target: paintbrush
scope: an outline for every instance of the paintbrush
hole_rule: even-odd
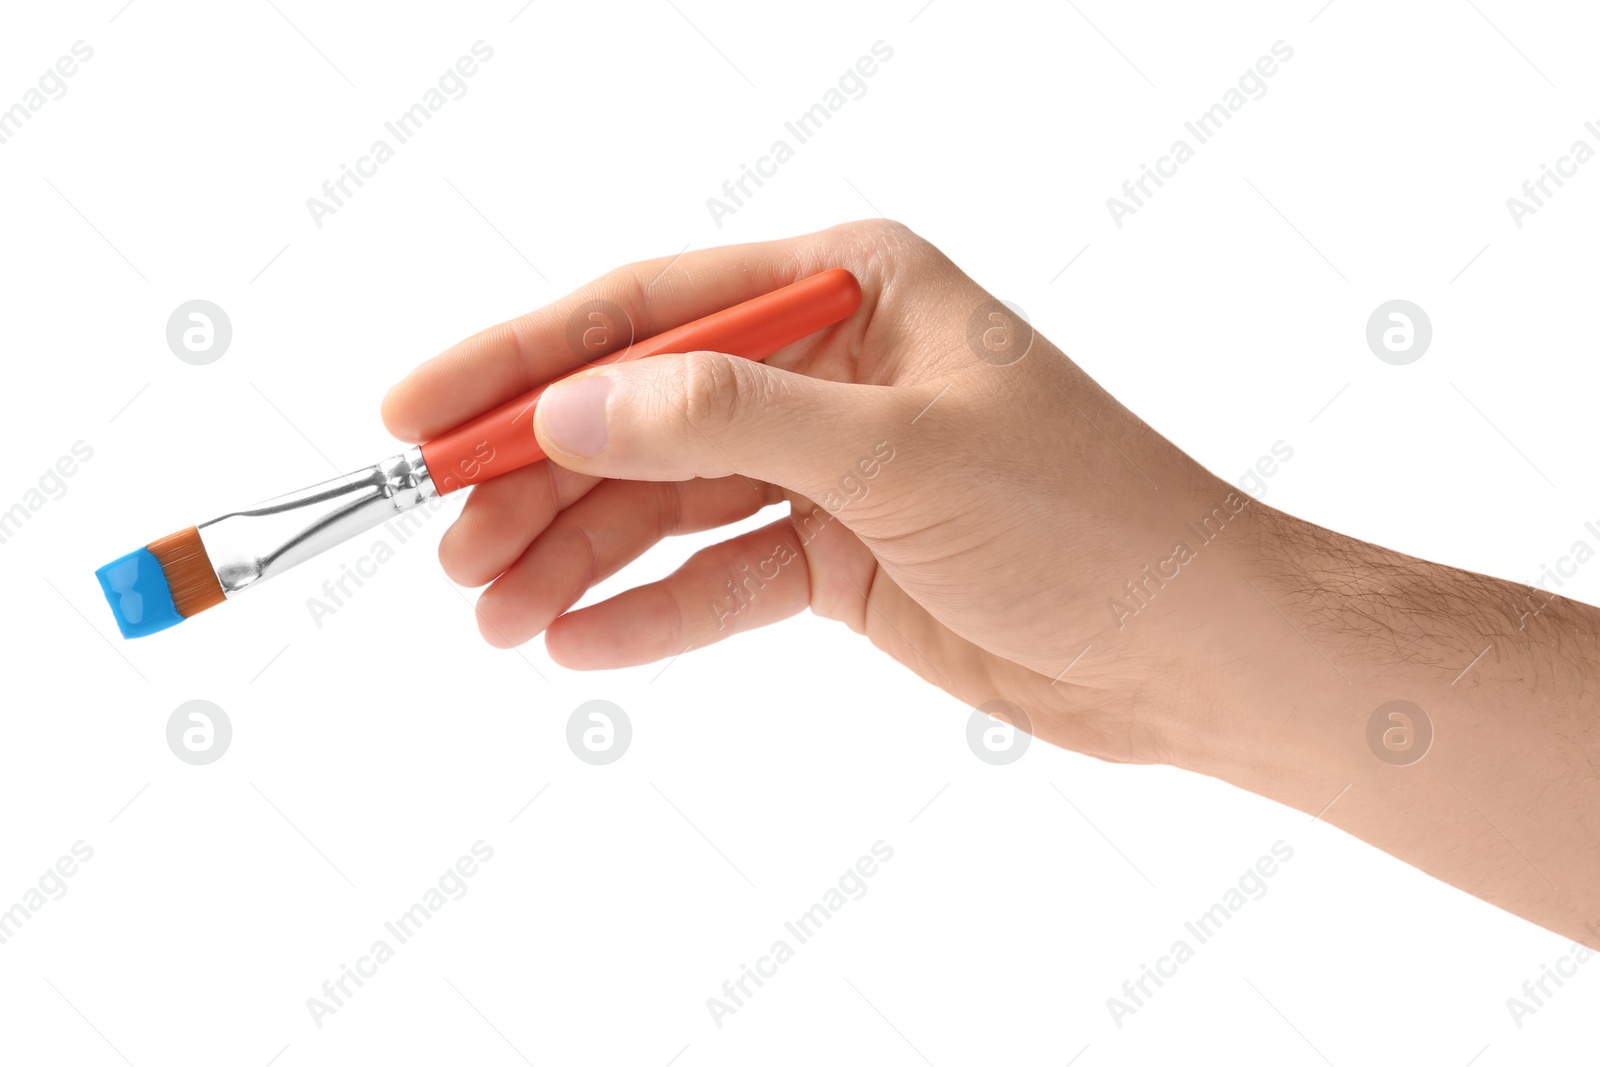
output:
[[[534,435],[533,416],[543,385],[426,443],[371,466],[171,534],[107,564],[95,572],[124,638],[142,637],[174,626],[293,566],[434,497],[451,493],[546,458]],[[854,313],[862,300],[859,285],[849,271],[833,268],[598,358],[586,367],[661,354],[709,350],[760,360]]]

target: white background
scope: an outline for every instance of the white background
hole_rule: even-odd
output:
[[[470,332],[554,299],[615,264],[700,246],[794,234],[880,212],[913,225],[1066,350],[1120,399],[1215,471],[1235,479],[1280,440],[1294,449],[1264,495],[1288,511],[1399,549],[1521,581],[1593,534],[1594,265],[1600,162],[1589,165],[1519,230],[1504,202],[1600,118],[1594,14],[1583,5],[1351,0],[1209,4],[826,2],[766,6],[722,0],[344,5],[99,0],[91,4],[9,6],[0,40],[0,107],[12,105],[79,39],[94,55],[1,151],[5,509],[80,439],[94,455],[0,552],[6,604],[0,909],[16,902],[79,839],[94,855],[0,952],[0,1060],[94,1064],[575,1063],[1007,1063],[1496,1064],[1593,1062],[1600,965],[1592,962],[1518,1029],[1505,1000],[1570,949],[1565,941],[1432,880],[1304,815],[1172,769],[1111,767],[1037,743],[1011,767],[980,763],[964,741],[969,709],[912,678],[845,630],[808,617],[662,665],[591,675],[556,668],[536,642],[513,654],[489,650],[432,555],[447,510],[318,628],[306,600],[365,550],[359,541],[173,631],[133,644],[117,639],[92,569],[166,532],[390,454],[376,402],[404,370]],[[1105,1004],[1280,839],[1295,855],[1214,941],[1119,1029]],[[1213,141],[1119,230],[1105,203],[1281,39],[1295,54]],[[881,39],[894,57],[747,205],[717,227],[704,203]],[[719,1029],[705,1004],[880,839],[895,854],[828,926]],[[305,203],[481,39],[494,57],[344,208],[315,227]],[[306,1005],[480,838],[494,859],[320,1029]],[[1433,319],[1433,347],[1413,366],[1387,366],[1365,347],[1366,317],[1394,297],[1417,301]],[[590,698],[625,707],[635,739],[617,764],[591,768],[566,747],[567,716]],[[186,366],[165,345],[167,316],[195,297],[226,309],[235,338],[214,365]],[[193,768],[167,750],[167,717],[195,697],[225,708],[235,736],[219,762]],[[665,574],[707,536],[666,543],[600,592]],[[1600,597],[1600,563],[1562,591]]]

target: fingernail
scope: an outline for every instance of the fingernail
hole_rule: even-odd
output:
[[[551,385],[540,398],[537,412],[547,439],[561,451],[574,456],[593,457],[603,450],[607,442],[606,403],[610,385],[610,378],[603,373]]]

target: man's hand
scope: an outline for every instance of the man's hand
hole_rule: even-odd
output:
[[[463,585],[486,585],[476,612],[490,642],[512,646],[543,632],[552,658],[576,669],[617,667],[661,659],[809,609],[849,625],[914,672],[975,707],[1004,699],[1024,711],[1023,727],[1048,741],[1109,760],[1171,763],[1217,776],[1327,819],[1462,888],[1595,945],[1584,921],[1600,921],[1600,717],[1595,710],[1600,612],[1565,601],[1550,601],[1524,633],[1504,612],[1528,590],[1389,552],[1306,524],[1257,502],[1209,473],[1105,393],[1062,353],[927,243],[897,224],[871,221],[786,241],[715,249],[620,269],[552,306],[474,336],[418,369],[385,398],[384,419],[399,437],[420,441],[526,390],[571,372],[598,354],[569,344],[569,321],[599,299],[619,308],[642,338],[833,266],[852,270],[865,296],[855,316],[758,364],[719,353],[685,353],[590,369],[544,393],[535,423],[547,461],[478,486],[439,547],[446,574]],[[669,535],[721,526],[785,500],[791,511],[773,524],[694,554],[674,575],[571,612],[587,590]],[[1393,698],[1426,708],[1437,739],[1426,763],[1400,767],[1377,758],[1365,739],[1370,713]]]

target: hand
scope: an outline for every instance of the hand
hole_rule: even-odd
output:
[[[1600,610],[1344,537],[1250,500],[1206,471],[1106,394],[1066,357],[913,233],[873,221],[786,241],[717,249],[620,269],[559,303],[471,338],[420,368],[385,398],[384,417],[397,436],[419,441],[584,363],[565,341],[568,318],[596,296],[620,304],[642,337],[834,266],[853,270],[865,296],[855,316],[758,364],[718,353],[667,355],[589,370],[545,392],[534,423],[551,458],[477,487],[439,547],[446,574],[464,585],[491,583],[478,602],[479,627],[493,644],[512,645],[544,631],[551,656],[572,668],[605,668],[648,662],[786,618],[802,609],[845,622],[910,669],[976,708],[1009,701],[1035,736],[1108,760],[1164,762],[1209,774],[1321,817],[1454,885],[1600,949],[1600,726],[1592,693],[1600,686]],[[787,518],[695,554],[672,576],[570,612],[585,591],[667,535],[720,526],[786,499]],[[1367,729],[1397,699],[1427,719],[1432,752],[1399,760],[1373,746]]]
[[[549,461],[478,486],[439,547],[446,574],[464,586],[490,583],[477,604],[479,627],[493,645],[512,646],[545,631],[550,656],[571,668],[611,668],[657,660],[789,617],[804,608],[847,624],[923,677],[976,707],[1001,698],[1023,708],[1029,728],[1055,742],[1116,761],[1160,759],[1167,744],[1149,712],[1162,693],[1192,692],[1197,661],[1186,631],[1239,595],[1218,592],[1244,534],[1244,497],[1205,471],[1114,401],[1054,347],[927,243],[897,224],[869,221],[791,240],[716,249],[622,268],[550,307],[472,337],[421,367],[386,397],[383,417],[397,436],[419,441],[583,364],[565,339],[572,312],[597,296],[621,306],[642,338],[832,266],[851,269],[865,296],[855,316],[760,363],[703,351],[590,370],[545,392],[535,423]],[[586,591],[668,535],[725,525],[786,499],[790,516],[696,554],[672,576],[569,613]],[[1179,539],[1216,559],[1197,577],[1172,559]],[[1166,607],[1159,618],[1131,618],[1137,603],[1158,594]],[[1222,535],[1234,548],[1203,547],[1185,525]],[[1177,577],[1148,577],[1141,562]]]

